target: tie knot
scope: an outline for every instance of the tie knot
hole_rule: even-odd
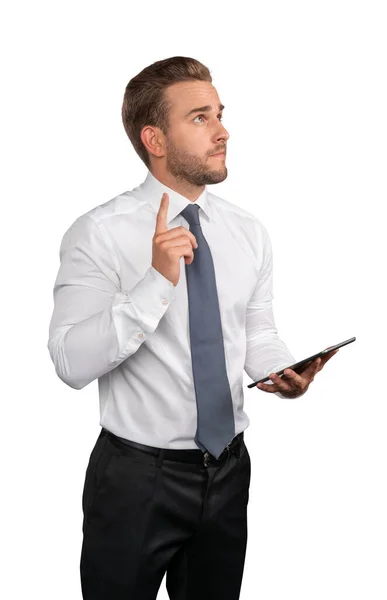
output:
[[[180,214],[187,220],[190,226],[199,225],[200,227],[199,212],[199,205],[193,202],[189,202],[191,203],[185,207],[186,208],[182,210]]]

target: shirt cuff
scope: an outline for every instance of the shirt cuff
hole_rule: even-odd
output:
[[[137,283],[130,291],[122,291],[117,293],[113,304],[123,303],[127,302],[132,304],[140,314],[145,324],[150,317],[153,322],[149,327],[153,327],[154,323],[158,323],[166,310],[175,297],[174,294],[175,288],[174,284],[152,266],[146,272],[144,278]]]

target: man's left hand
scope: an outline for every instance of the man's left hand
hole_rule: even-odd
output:
[[[310,384],[314,379],[315,375],[321,370],[329,359],[340,350],[336,349],[326,354],[322,357],[316,359],[308,363],[302,367],[297,372],[290,369],[286,369],[281,377],[272,372],[269,377],[273,384],[273,385],[261,383],[257,384],[257,387],[262,390],[271,393],[279,392],[284,396],[288,398],[297,398],[306,392]]]

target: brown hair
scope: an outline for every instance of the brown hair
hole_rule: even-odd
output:
[[[169,117],[172,106],[165,96],[165,90],[174,83],[192,80],[198,80],[212,82],[212,78],[209,70],[204,64],[193,58],[180,56],[176,56],[155,62],[145,68],[128,82],[125,90],[122,108],[122,119],[125,130],[137,154],[149,169],[150,165],[149,154],[141,139],[142,128],[147,125],[158,127],[167,135],[169,128]]]

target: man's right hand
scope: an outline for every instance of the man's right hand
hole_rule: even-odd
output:
[[[152,266],[157,270],[176,286],[180,277],[180,260],[183,255],[186,264],[191,264],[194,259],[194,254],[193,250],[198,247],[195,236],[184,226],[176,227],[168,230],[167,221],[167,214],[169,202],[169,196],[165,192],[162,197],[156,220],[156,226],[155,233],[152,239],[153,243],[152,248]]]

